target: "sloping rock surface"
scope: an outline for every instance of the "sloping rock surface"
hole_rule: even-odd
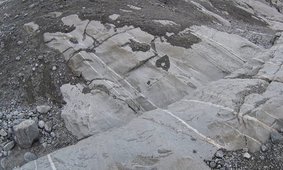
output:
[[[165,36],[156,36],[138,27],[127,25],[118,27],[114,24],[106,23],[96,20],[82,19],[76,14],[63,17],[62,21],[65,25],[74,27],[73,31],[66,33],[60,32],[44,34],[44,40],[47,45],[63,53],[66,61],[75,75],[83,77],[86,83],[73,85],[67,84],[61,87],[62,94],[67,104],[63,107],[62,116],[69,131],[82,140],[77,144],[57,151],[23,166],[22,169],[93,169],[188,169],[208,169],[203,161],[221,148],[232,150],[247,148],[251,151],[256,151],[269,137],[270,133],[282,128],[283,77],[283,39],[281,35],[283,16],[279,10],[262,1],[246,1],[236,0],[229,3],[230,10],[237,8],[243,10],[247,16],[252,16],[251,23],[266,24],[266,28],[278,32],[270,48],[266,48],[251,41],[240,33],[231,33],[216,26],[231,27],[230,19],[238,21],[241,16],[234,14],[216,1],[205,2],[201,1],[190,1],[186,2],[216,22],[215,26],[203,25],[193,25],[177,33],[167,32]],[[184,45],[175,45],[171,43],[180,37],[190,37],[194,43],[188,47]],[[178,23],[168,20],[153,20],[154,23],[169,27],[178,27]],[[118,22],[121,15],[114,15],[111,20]],[[132,10],[141,10],[141,8],[131,6]],[[223,10],[217,12],[216,8]],[[170,5],[171,1],[165,2]]]

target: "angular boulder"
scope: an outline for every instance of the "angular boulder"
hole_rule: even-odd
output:
[[[38,139],[39,134],[39,130],[37,125],[35,121],[33,120],[26,120],[13,127],[14,131],[14,138],[17,144],[22,148],[27,148],[31,147],[31,146],[36,139]]]

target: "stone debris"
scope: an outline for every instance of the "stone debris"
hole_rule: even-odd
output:
[[[27,148],[31,147],[31,146],[35,140],[37,140],[39,136],[39,130],[37,125],[35,121],[33,120],[24,120],[24,121],[17,125],[13,127],[14,131],[14,137],[17,144],[22,148]]]
[[[21,57],[19,56],[17,56],[16,59],[18,61],[20,61]]]
[[[24,26],[23,27],[26,32],[32,35],[39,32],[39,26],[33,22],[28,23],[24,24]]]
[[[270,137],[271,137],[271,141],[276,144],[276,143],[283,142],[283,135],[276,131],[272,131],[274,132],[271,132]]]
[[[116,20],[121,16],[117,14],[113,14],[109,16],[110,19],[114,21]]]
[[[0,135],[4,137],[8,135],[6,131],[3,129],[0,130]]]
[[[244,158],[249,159],[251,158],[251,155],[247,152],[246,151],[243,155]]]
[[[50,122],[48,122],[44,124],[44,130],[47,132],[51,132],[52,128],[52,123]]]
[[[43,60],[44,56],[43,55],[39,55],[38,58],[39,60]]]
[[[11,141],[7,143],[3,146],[3,150],[6,151],[11,151],[9,150],[13,149],[14,145],[15,147],[15,142],[13,141]]]
[[[222,150],[218,150],[215,154],[215,157],[219,158],[223,158],[224,154]]]
[[[269,149],[268,148],[266,145],[262,145],[261,147],[261,151],[264,152],[265,152]]]
[[[52,71],[56,71],[57,69],[56,65],[55,67],[54,65],[52,68]]]
[[[36,108],[37,112],[42,113],[40,114],[45,114],[49,112],[51,109],[51,107],[47,105],[40,105],[42,106],[37,106]]]
[[[60,17],[62,14],[62,12],[58,12],[54,11],[56,12],[51,12],[44,16],[47,18],[55,19],[56,18]]]
[[[38,122],[38,127],[42,129],[45,127],[45,122],[41,120]]]
[[[37,157],[34,153],[28,152],[27,151],[24,155],[24,160],[27,162],[29,162],[37,159]]]

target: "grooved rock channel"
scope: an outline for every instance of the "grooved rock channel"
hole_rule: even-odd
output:
[[[82,1],[83,6],[78,5],[79,1],[67,1],[60,10],[48,14],[47,18],[56,18],[63,29],[42,30],[42,26],[33,20],[22,25],[31,38],[38,35],[46,47],[59,53],[70,70],[72,75],[80,79],[80,81],[62,83],[58,89],[64,102],[60,111],[60,116],[64,122],[64,127],[80,142],[57,150],[39,158],[33,155],[32,160],[19,169],[86,170],[95,169],[100,170],[109,169],[132,169],[165,170],[238,168],[214,161],[203,161],[219,156],[219,151],[247,150],[242,157],[250,159],[250,153],[259,151],[272,135],[272,140],[281,143],[279,131],[283,129],[283,36],[283,18],[281,1],[245,0],[233,0],[225,1],[211,0],[207,1],[197,0],[149,0],[142,2],[126,0],[112,2],[96,0],[92,1]],[[105,4],[112,6],[100,8],[105,10],[92,13],[91,4]],[[39,123],[40,128],[51,131],[44,122]],[[56,71],[60,66],[56,65],[49,70]],[[48,112],[54,108],[48,106]]]

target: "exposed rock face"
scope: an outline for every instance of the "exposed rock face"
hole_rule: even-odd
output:
[[[265,48],[237,34],[228,33],[223,30],[204,26],[191,26],[178,33],[168,33],[164,36],[158,37],[134,26],[127,26],[117,27],[113,24],[105,23],[95,20],[82,20],[76,15],[70,15],[62,18],[62,22],[67,26],[73,26],[74,30],[68,32],[44,33],[44,39],[47,45],[63,53],[66,61],[75,75],[83,78],[87,82],[74,85],[66,84],[60,87],[66,104],[62,112],[62,116],[68,129],[80,139],[90,136],[77,144],[60,150],[45,157],[39,158],[36,165],[30,163],[22,167],[28,169],[35,166],[40,169],[47,169],[46,162],[57,169],[121,169],[184,169],[188,167],[192,169],[209,169],[202,160],[211,156],[219,149],[235,150],[244,148],[248,148],[242,156],[247,159],[252,158],[251,152],[259,150],[263,143],[275,132],[283,127],[282,123],[283,85],[282,77],[283,51],[283,38],[279,32],[272,43],[272,48]],[[240,23],[248,17],[254,18],[250,21],[277,31],[282,29],[283,15],[269,5],[260,1],[248,1],[236,0],[231,6],[221,6],[219,1],[212,1],[208,4],[199,1],[193,2],[188,2],[192,7],[210,18],[222,27],[228,28],[232,26],[228,18],[236,20]],[[193,42],[180,46],[174,46],[170,40],[173,35],[175,40],[183,36],[194,37]],[[153,20],[153,24],[159,24],[166,28],[177,27],[182,25],[169,20]],[[209,166],[213,168],[221,168],[225,165],[210,161]],[[109,20],[118,22],[122,15],[111,15]],[[232,13],[234,8],[242,10],[247,16]],[[275,141],[282,140],[280,135],[272,135]],[[164,4],[174,5],[173,1],[164,1]],[[221,8],[222,12],[215,12],[216,7]],[[130,7],[134,10],[142,10],[142,8]],[[216,157],[223,157],[223,153],[218,153]],[[229,7],[230,11],[223,10]],[[239,16],[241,21],[237,20]]]
[[[38,139],[39,134],[39,130],[37,125],[35,121],[31,120],[26,120],[13,127],[15,135],[14,137],[17,144],[22,148],[29,148],[33,143],[36,139]]]
[[[124,101],[110,97],[107,93],[107,91],[103,91],[103,89],[98,87],[90,92],[85,94],[83,93],[84,89],[82,85],[78,85],[74,86],[69,84],[62,86],[62,93],[67,103],[62,113],[62,116],[65,121],[67,128],[76,136],[80,139],[101,132],[108,130],[112,128],[121,126],[132,119],[136,116],[133,110],[128,106],[127,101]]]

